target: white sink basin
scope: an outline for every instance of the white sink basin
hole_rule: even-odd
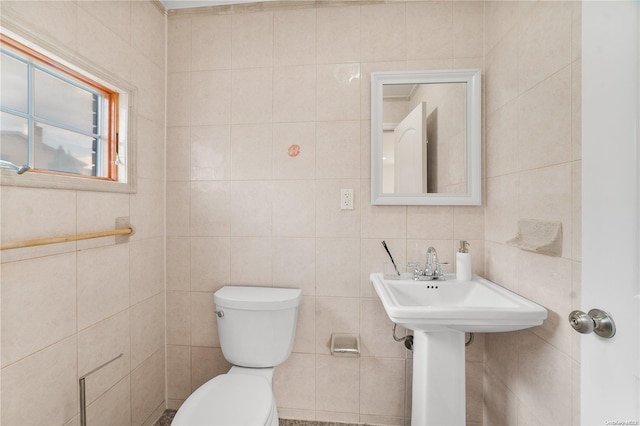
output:
[[[390,319],[394,322],[408,329],[422,331],[440,331],[455,330],[465,332],[502,332],[519,330],[540,325],[547,316],[547,312],[545,308],[502,287],[478,276],[474,276],[472,281],[460,282],[455,279],[455,274],[447,274],[444,281],[414,281],[409,279],[395,280],[384,279],[381,273],[371,274],[370,279]]]

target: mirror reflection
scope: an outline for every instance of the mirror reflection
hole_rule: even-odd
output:
[[[432,83],[430,84],[389,84],[383,86],[382,166],[382,184],[384,193],[439,193],[462,194],[467,193],[466,154],[466,83]]]
[[[480,69],[461,70],[374,72],[371,77],[371,205],[481,205],[481,101],[480,96],[481,80]]]

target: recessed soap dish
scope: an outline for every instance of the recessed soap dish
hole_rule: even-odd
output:
[[[531,219],[522,219],[518,221],[518,232],[516,236],[507,242],[507,244],[528,251],[535,252],[541,254],[559,257],[562,255],[562,223],[559,221],[537,220]]]
[[[360,352],[360,341],[358,335],[354,335],[341,333],[332,333],[331,340],[331,354],[337,356],[350,356],[355,357],[359,356]]]

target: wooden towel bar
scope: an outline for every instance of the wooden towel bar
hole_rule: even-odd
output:
[[[107,231],[79,234],[69,235],[64,236],[38,239],[6,243],[0,245],[0,250],[4,250],[51,244],[98,238],[112,236],[120,236],[131,235],[134,231],[132,227],[118,229]]]

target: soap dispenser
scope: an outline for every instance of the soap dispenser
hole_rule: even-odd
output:
[[[471,264],[471,257],[468,251],[469,242],[462,240],[460,242],[460,247],[456,256],[456,279],[459,281],[468,281],[472,279]]]

